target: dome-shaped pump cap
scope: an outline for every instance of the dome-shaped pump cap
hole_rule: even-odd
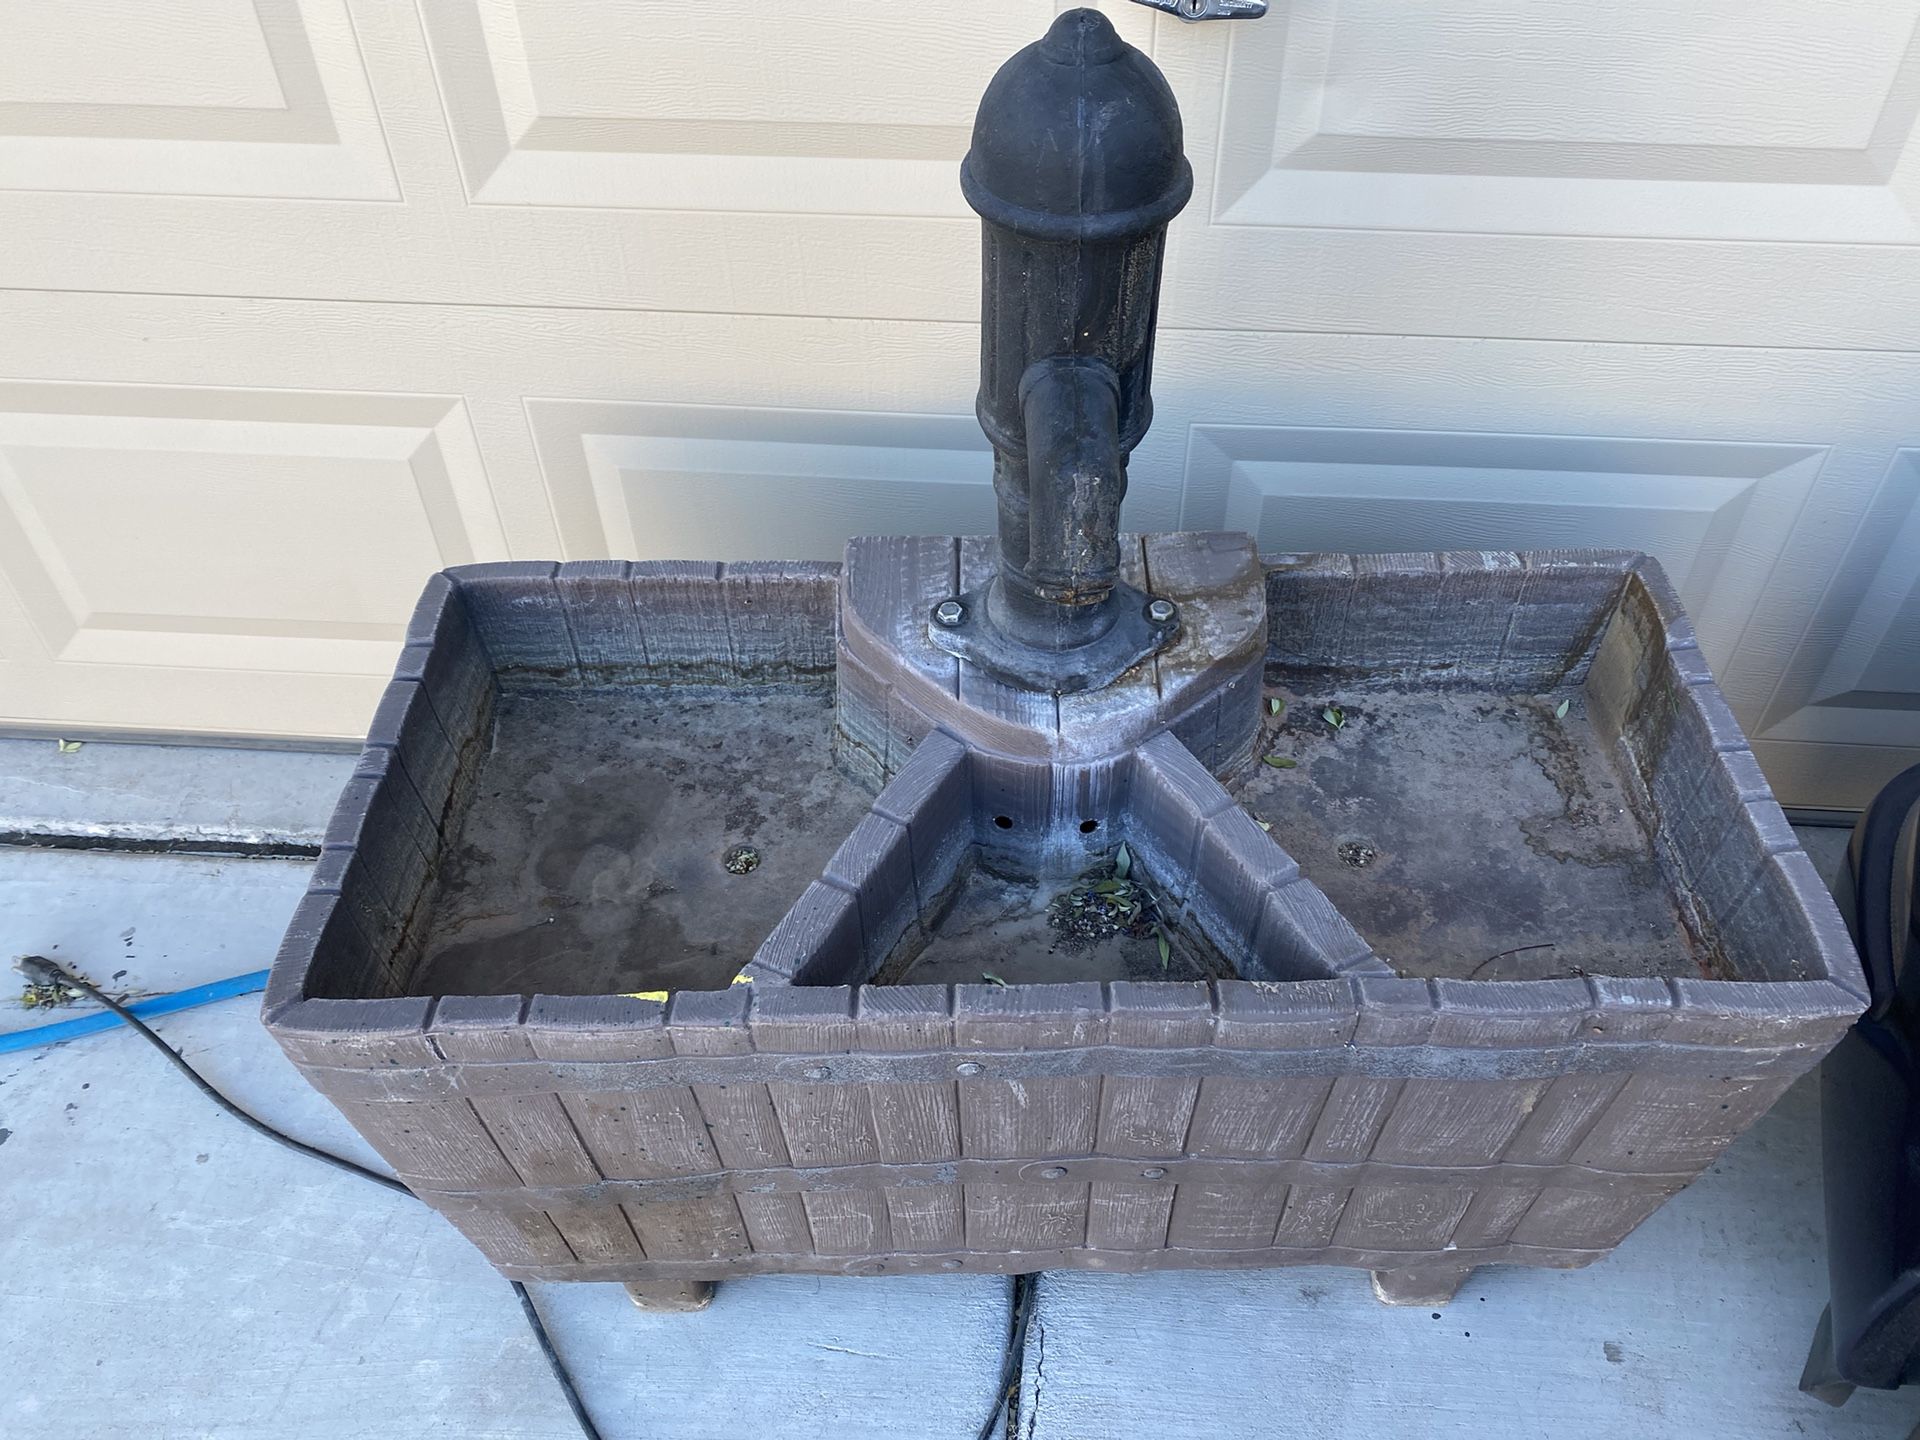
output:
[[[1145,54],[1122,40],[1104,14],[1080,8],[1059,16],[1044,38],[1014,54],[997,72],[982,99],[960,181],[967,201],[985,220],[1043,240],[1110,240],[1144,234],[1170,221],[1185,205],[1192,191],[1192,170],[1182,151],[1182,124],[1177,102],[1163,75]]]

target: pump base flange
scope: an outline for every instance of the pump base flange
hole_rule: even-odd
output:
[[[1108,602],[1114,608],[1115,621],[1097,640],[1064,651],[1043,649],[1014,641],[993,624],[988,610],[990,584],[942,601],[928,613],[927,634],[930,644],[971,664],[996,679],[1020,689],[1043,693],[1066,694],[1102,689],[1179,638],[1180,622],[1177,610],[1164,620],[1154,620],[1148,610],[1153,601],[1136,587],[1118,581]],[[941,615],[956,601],[962,609],[957,623],[948,623]]]

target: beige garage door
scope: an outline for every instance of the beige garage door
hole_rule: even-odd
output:
[[[972,418],[978,235],[955,182],[974,102],[998,60],[1045,28],[1052,0],[938,0],[849,6],[625,0],[0,0],[0,625],[0,722],[29,729],[308,738],[360,733],[423,575],[445,564],[496,558],[834,556],[848,533],[990,529],[987,454]],[[1279,0],[1266,20],[1191,26],[1112,0],[1103,8],[1164,67],[1182,101],[1199,186],[1172,239],[1154,429],[1135,461],[1129,524],[1244,527],[1270,549],[1628,545],[1657,552],[1677,579],[1736,708],[1789,803],[1847,806],[1920,748],[1920,0]]]

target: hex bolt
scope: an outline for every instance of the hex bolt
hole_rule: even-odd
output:
[[[958,627],[964,620],[966,612],[964,604],[955,599],[949,599],[939,603],[934,609],[934,617],[937,623],[948,628]]]
[[[974,1062],[962,1062],[955,1067],[956,1074],[963,1076],[976,1076],[982,1073],[984,1068],[981,1064]]]
[[[1057,1180],[1064,1179],[1068,1172],[1064,1167],[1050,1166],[1040,1171],[1040,1178],[1047,1180]]]
[[[1146,616],[1152,623],[1164,625],[1173,621],[1177,614],[1177,608],[1174,603],[1163,598],[1151,599],[1146,608]]]
[[[1149,1167],[1140,1171],[1140,1178],[1150,1180],[1163,1178],[1167,1172],[1164,1167]]]
[[[811,1081],[822,1081],[830,1078],[830,1070],[825,1066],[811,1066],[802,1072],[804,1078]]]

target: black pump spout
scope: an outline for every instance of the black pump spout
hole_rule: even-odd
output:
[[[1021,688],[1065,692],[1102,687],[1174,638],[1178,617],[1120,578],[1119,521],[1128,457],[1151,424],[1151,364],[1166,227],[1192,194],[1179,111],[1163,75],[1097,11],[1081,9],[1060,16],[1043,39],[1017,53],[998,72],[983,97],[962,175],[962,191],[983,222],[982,382],[976,410],[994,451],[1000,564],[991,584],[936,607],[928,633],[936,645]]]

